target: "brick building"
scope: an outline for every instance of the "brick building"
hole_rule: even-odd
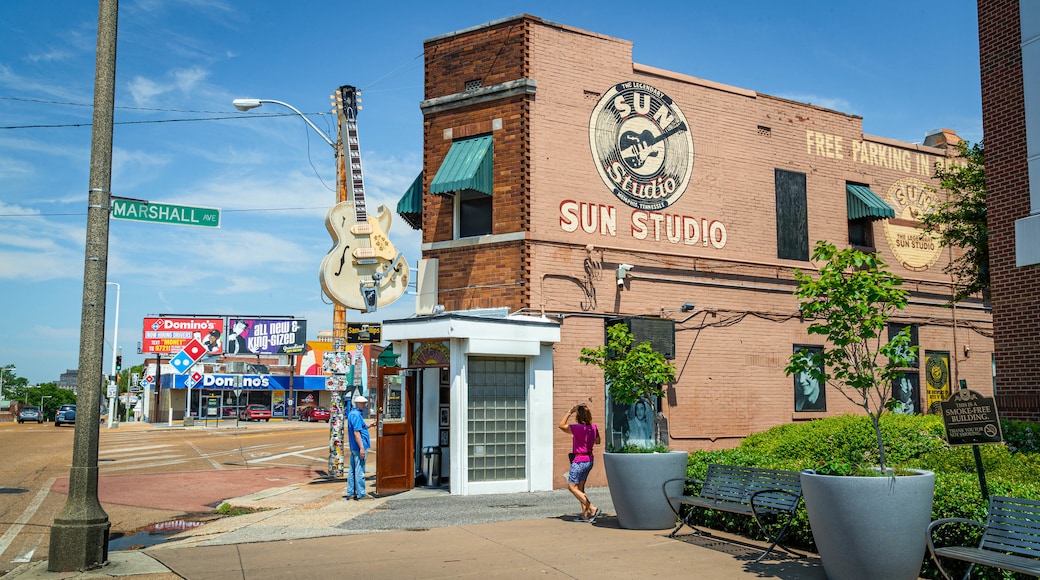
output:
[[[996,356],[996,400],[1003,417],[1034,420],[1040,419],[1040,257],[1040,95],[1040,6],[1027,0],[978,0],[981,79],[985,153],[992,298]]]
[[[607,442],[635,440],[636,409],[617,408],[607,400],[601,372],[578,362],[580,348],[603,344],[605,322],[621,317],[673,357],[679,379],[658,406],[675,449],[731,448],[748,434],[781,424],[858,410],[830,387],[804,400],[799,382],[782,371],[794,349],[822,343],[808,334],[794,295],[793,269],[814,270],[808,258],[817,239],[876,250],[912,291],[910,307],[897,316],[893,331],[910,324],[922,352],[919,367],[908,370],[908,408],[924,412],[962,378],[983,393],[991,386],[992,326],[988,305],[973,299],[948,309],[950,278],[941,271],[953,256],[918,228],[917,216],[935,199],[934,164],[950,163],[956,133],[945,128],[918,145],[862,134],[862,118],[632,62],[632,43],[522,14],[425,41],[424,170],[397,208],[408,222],[421,227],[423,239],[416,318],[384,321],[384,334],[413,373],[422,426],[416,426],[416,446],[443,444],[452,494],[561,487],[571,438],[554,427],[575,402],[590,400]],[[589,484],[604,485],[602,467],[597,464]]]

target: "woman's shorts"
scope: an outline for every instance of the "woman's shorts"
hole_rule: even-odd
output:
[[[579,484],[585,482],[593,466],[593,461],[587,461],[585,462],[575,462],[571,463],[567,481],[568,483]]]

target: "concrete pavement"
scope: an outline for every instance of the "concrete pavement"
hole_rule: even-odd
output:
[[[580,506],[567,490],[475,496],[451,496],[446,490],[420,488],[392,496],[360,501],[343,500],[345,481],[314,480],[265,490],[226,501],[234,506],[264,510],[218,519],[171,537],[167,542],[142,549],[110,552],[108,565],[90,572],[48,573],[46,561],[25,564],[8,574],[7,578],[84,579],[123,577],[156,580],[183,578],[194,580],[314,578],[334,574],[347,577],[398,578],[500,577],[629,578],[634,575],[673,578],[690,577],[712,579],[746,578],[824,579],[824,572],[817,557],[795,558],[777,550],[759,564],[754,562],[765,545],[726,535],[667,538],[669,530],[647,531],[619,529],[607,488],[591,488],[588,493],[605,514],[594,524],[574,522]]]

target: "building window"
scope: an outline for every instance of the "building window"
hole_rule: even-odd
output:
[[[873,228],[872,221],[866,218],[852,219],[848,220],[849,244],[852,246],[864,252],[872,253],[876,251],[874,243]]]
[[[527,385],[525,363],[524,359],[500,357],[468,357],[468,426],[467,458],[468,480],[472,482],[526,480],[526,395]]]
[[[463,238],[492,234],[492,215],[493,197],[471,190],[464,190],[457,193],[455,197],[456,203],[456,222],[458,226],[457,238]]]
[[[775,190],[778,258],[805,261],[809,260],[808,225],[806,191],[806,174],[775,169]]]

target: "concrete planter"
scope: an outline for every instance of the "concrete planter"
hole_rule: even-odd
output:
[[[833,476],[802,472],[801,481],[805,506],[813,535],[827,577],[831,580],[884,579],[889,580],[918,579],[926,547],[925,531],[931,519],[935,476],[931,471],[916,471],[914,475],[903,475],[895,477],[871,477]]]
[[[620,526],[627,529],[655,530],[673,528],[676,524],[676,518],[662,491],[662,485],[669,479],[686,477],[688,453],[684,451],[672,451],[667,453],[604,453],[603,458],[611,498]],[[670,483],[669,494],[680,495],[682,491],[682,481]]]

